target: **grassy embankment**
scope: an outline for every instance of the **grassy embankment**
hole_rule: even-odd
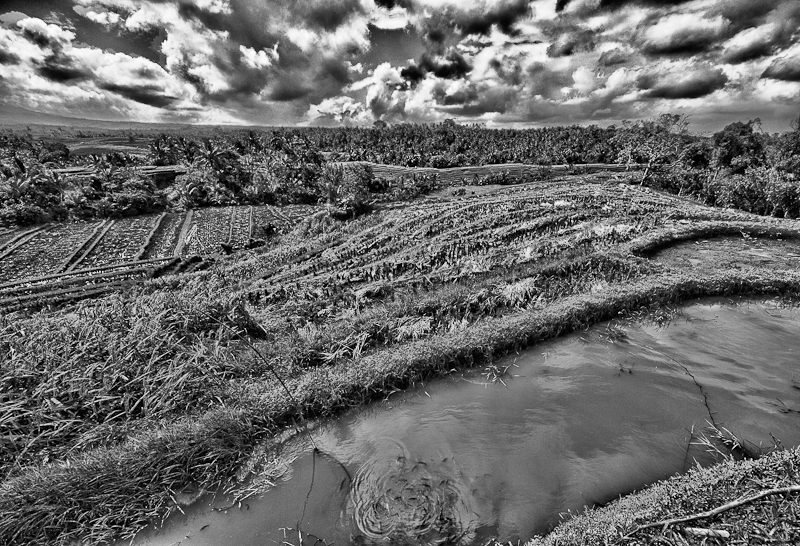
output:
[[[800,274],[792,270],[737,267],[684,270],[647,259],[649,252],[681,240],[727,234],[800,239],[800,230],[792,222],[706,208],[639,188],[569,180],[504,190],[503,195],[432,201],[342,224],[317,217],[267,250],[218,264],[209,271],[153,281],[137,290],[61,310],[0,317],[2,464],[5,478],[0,488],[0,544],[66,544],[78,539],[94,543],[123,538],[175,509],[175,497],[187,486],[213,487],[223,483],[243,487],[260,465],[257,447],[300,420],[331,414],[382,397],[417,380],[465,366],[489,365],[499,356],[621,314],[702,296],[742,294],[800,295]],[[620,520],[619,532],[629,532],[635,520]]]

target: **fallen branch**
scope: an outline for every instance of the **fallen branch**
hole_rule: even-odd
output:
[[[800,492],[800,484],[790,486],[765,490],[755,495],[730,502],[711,510],[705,512],[652,523],[638,527],[622,538],[628,538],[641,531],[648,528],[661,527],[665,529],[672,524],[687,522],[714,516],[731,509],[741,506],[770,495],[789,493],[796,492]]]

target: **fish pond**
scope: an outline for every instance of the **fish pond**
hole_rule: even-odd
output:
[[[678,308],[603,323],[496,361],[491,367],[471,370],[427,382],[334,420],[317,423],[261,455],[274,462],[272,486],[237,504],[223,494],[202,494],[160,526],[141,532],[133,542],[140,545],[390,544],[484,544],[492,539],[517,542],[548,531],[571,512],[609,501],[698,464],[710,464],[724,452],[740,456],[800,444],[800,308],[773,300],[713,299],[694,302]]]

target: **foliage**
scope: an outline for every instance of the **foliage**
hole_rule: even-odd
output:
[[[717,167],[730,169],[733,174],[743,174],[748,167],[754,167],[763,165],[765,158],[764,144],[757,130],[762,125],[759,118],[745,122],[735,122],[728,125],[721,131],[714,134],[713,139],[715,151],[714,163]]]
[[[103,155],[73,156],[57,138],[37,140],[28,134],[0,133],[1,196],[2,206],[36,205],[50,218],[127,215],[133,211],[245,204],[274,205],[328,203],[345,217],[364,210],[370,200],[409,200],[441,186],[429,173],[374,176],[357,163],[340,177],[336,166],[346,162],[369,162],[400,166],[444,168],[511,163],[540,165],[539,179],[547,179],[553,165],[567,165],[570,172],[577,172],[583,163],[615,163],[641,169],[636,176],[644,184],[724,206],[737,206],[770,214],[794,214],[794,182],[800,174],[800,126],[780,136],[761,133],[759,119],[732,123],[709,138],[687,133],[688,118],[674,114],[664,114],[656,118],[622,122],[620,126],[556,127],[519,130],[461,126],[450,120],[437,124],[379,124],[366,128],[275,128],[261,131],[208,129],[151,135],[122,134],[127,139],[150,138],[147,158],[141,159],[118,152]],[[104,189],[102,181],[88,185],[79,179],[45,180],[54,167],[92,165],[100,179],[112,167],[129,171],[142,163],[187,169],[161,196],[138,183],[139,190]],[[520,181],[504,174],[502,167],[497,173],[474,181],[479,184],[502,184]],[[778,170],[769,183],[752,179],[765,165]],[[7,219],[37,217],[8,210],[2,216]],[[102,196],[105,191],[129,195]],[[22,165],[36,176],[25,173],[18,165]],[[34,191],[24,189],[33,180]],[[771,197],[752,192],[770,192]]]

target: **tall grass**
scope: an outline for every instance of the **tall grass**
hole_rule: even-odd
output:
[[[698,277],[681,274],[645,277],[637,282],[613,285],[603,294],[570,296],[548,307],[485,320],[468,327],[413,341],[367,356],[342,360],[334,365],[318,367],[284,380],[294,399],[289,399],[278,381],[229,379],[222,395],[227,407],[209,408],[192,418],[178,418],[165,427],[134,433],[123,443],[70,458],[69,463],[29,468],[10,477],[0,486],[0,543],[63,544],[80,537],[96,542],[126,536],[153,518],[165,516],[175,507],[171,497],[189,483],[216,484],[233,476],[258,444],[269,438],[275,431],[296,419],[325,415],[384,395],[419,378],[447,372],[455,367],[488,363],[500,355],[616,315],[623,311],[707,295],[800,292],[800,275],[790,272],[762,273],[753,271]],[[196,394],[190,380],[182,380],[183,392]],[[173,319],[157,314],[158,324],[169,324]],[[173,383],[163,383],[163,389],[173,389]],[[170,390],[168,394],[182,397],[181,392]]]
[[[204,286],[196,286],[191,290],[174,293],[161,292],[136,298],[128,298],[118,295],[96,302],[80,304],[67,313],[41,314],[26,318],[12,315],[0,316],[0,434],[5,440],[0,462],[6,474],[15,474],[24,464],[49,462],[89,448],[114,444],[124,438],[132,423],[139,420],[155,421],[171,415],[202,412],[212,405],[224,381],[235,373],[228,342],[230,336],[214,321],[223,321],[244,329],[249,327],[241,304]]]

